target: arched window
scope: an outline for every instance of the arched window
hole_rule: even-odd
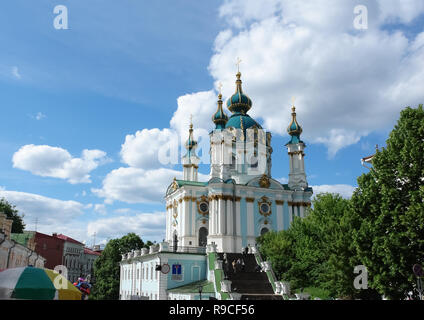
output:
[[[206,247],[207,243],[208,229],[204,227],[201,227],[199,230],[199,239],[198,243],[199,247]]]
[[[235,170],[236,168],[236,155],[234,154],[232,154],[231,160],[230,169]]]
[[[269,229],[265,227],[261,229],[261,236],[267,233],[268,231],[269,233]]]
[[[258,159],[257,157],[253,155],[253,156],[250,157],[249,163],[251,168],[257,168],[258,166]]]

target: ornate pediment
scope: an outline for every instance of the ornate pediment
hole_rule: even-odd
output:
[[[265,174],[263,174],[261,178],[259,180],[259,184],[261,188],[269,188],[271,184],[270,181],[269,177]]]

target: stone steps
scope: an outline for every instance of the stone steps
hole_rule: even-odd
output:
[[[231,281],[231,291],[242,295],[242,300],[282,300],[282,296],[275,295],[272,286],[269,281],[266,273],[256,271],[258,266],[254,255],[252,254],[243,255],[241,254],[227,253],[227,257],[228,265],[223,264],[225,276]],[[245,267],[244,271],[238,269],[235,273],[230,262],[239,260],[237,259],[244,259]],[[218,254],[219,259],[223,260],[223,253]]]

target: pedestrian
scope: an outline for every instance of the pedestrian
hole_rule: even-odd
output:
[[[235,272],[236,274],[236,260],[233,260],[232,265],[234,274]]]
[[[241,268],[244,273],[245,270],[245,264],[244,259],[242,259],[241,264],[242,268]]]

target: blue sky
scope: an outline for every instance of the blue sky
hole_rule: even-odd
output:
[[[251,115],[273,133],[273,178],[288,178],[288,158],[284,145],[289,140],[285,131],[290,119],[290,97],[297,96],[298,119],[304,130],[303,138],[307,145],[306,167],[309,184],[321,191],[338,191],[348,197],[355,186],[357,177],[367,170],[361,166],[360,158],[372,154],[376,144],[383,146],[402,108],[407,105],[414,106],[423,101],[422,78],[424,9],[419,1],[410,3],[369,1],[369,29],[359,32],[352,29],[354,1],[346,1],[331,8],[318,0],[314,8],[291,1],[268,0],[261,4],[250,1],[104,1],[55,1],[4,1],[0,6],[0,88],[2,123],[0,127],[0,194],[15,204],[26,216],[27,229],[33,229],[36,216],[39,230],[46,233],[61,232],[92,244],[92,235],[96,230],[98,242],[136,231],[145,239],[162,240],[164,232],[162,189],[149,183],[160,183],[165,189],[181,166],[164,166],[146,156],[138,147],[153,144],[159,139],[169,140],[168,129],[185,137],[189,115],[193,114],[194,125],[209,131],[211,127],[210,118],[216,107],[216,83],[224,83],[223,95],[227,98],[234,89],[237,56],[243,60],[241,66],[243,86],[253,101]],[[69,30],[55,30],[53,8],[59,4],[68,7]],[[93,150],[92,155],[84,158],[82,150]],[[74,158],[81,166],[68,168]],[[201,173],[208,175],[208,165],[202,165]],[[132,171],[137,179],[125,180]],[[141,201],[134,201],[139,193]]]

